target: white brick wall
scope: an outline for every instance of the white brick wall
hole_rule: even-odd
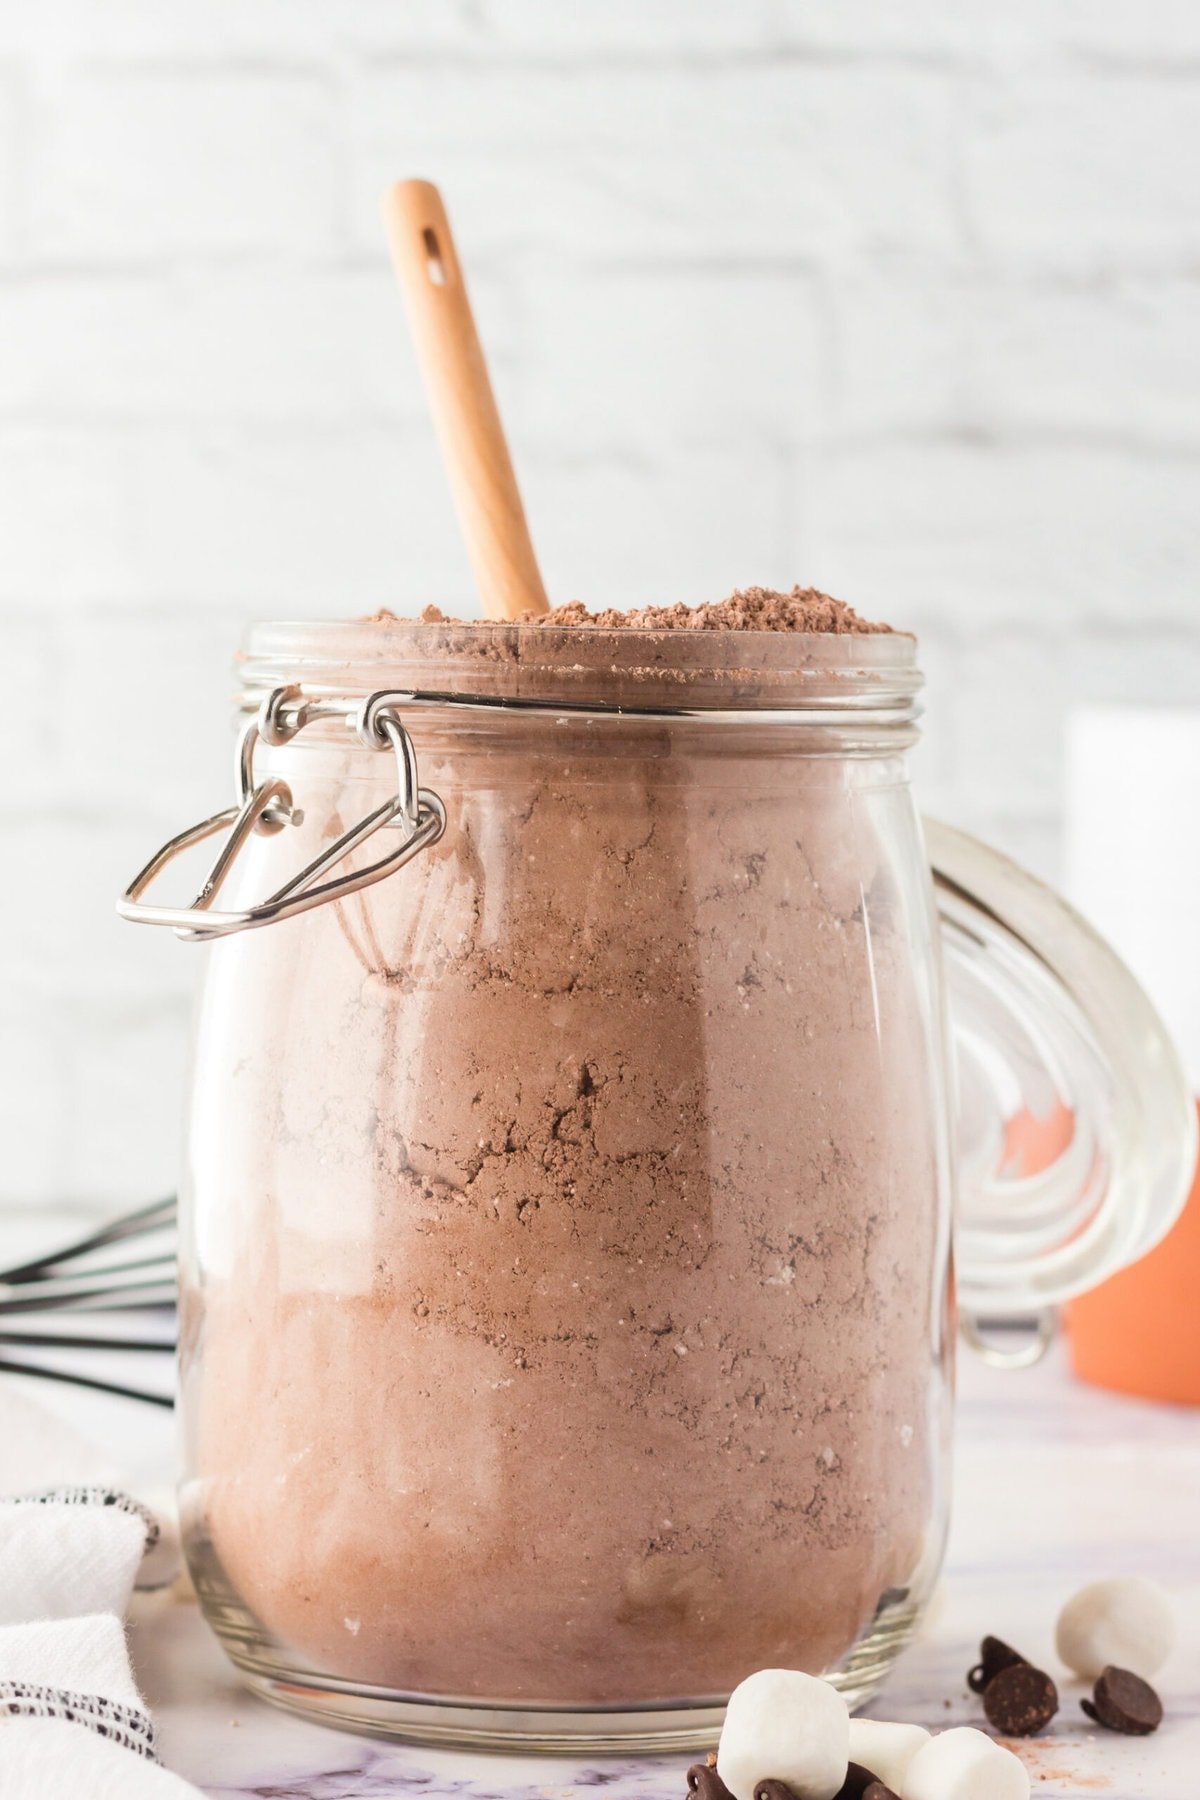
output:
[[[382,185],[404,172],[433,175],[450,198],[552,594],[623,603],[713,597],[737,582],[811,580],[919,631],[932,690],[919,774],[925,802],[1054,873],[1062,712],[1077,698],[1194,700],[1200,691],[1200,186],[1200,8],[1181,0],[712,0],[207,0],[47,0],[0,13],[0,831],[6,854],[0,920],[0,1202],[85,1208],[146,1196],[172,1183],[193,952],[118,925],[111,898],[150,844],[221,797],[227,777],[227,659],[249,616],[474,605],[377,222]]]

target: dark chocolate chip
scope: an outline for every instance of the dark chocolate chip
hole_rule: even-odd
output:
[[[899,1800],[899,1796],[881,1781],[875,1779],[864,1792],[861,1800]]]
[[[687,1783],[689,1792],[696,1795],[698,1800],[734,1800],[717,1772],[714,1760],[691,1766],[687,1772]]]
[[[1005,1668],[1026,1663],[1026,1659],[1004,1642],[993,1636],[984,1636],[980,1648],[980,1662],[967,1673],[967,1684],[974,1692],[982,1694],[996,1675]]]
[[[776,1779],[763,1779],[754,1786],[754,1800],[796,1800],[793,1790],[785,1783]]]
[[[845,1781],[833,1800],[861,1800],[867,1788],[877,1780],[873,1772],[854,1762],[849,1762]]]
[[[1007,1737],[1032,1737],[1042,1730],[1058,1712],[1059,1702],[1056,1686],[1048,1674],[1023,1662],[1009,1665],[996,1673],[984,1688],[983,1705],[988,1721],[1000,1735]]]
[[[1109,1729],[1129,1735],[1148,1735],[1157,1729],[1163,1718],[1162,1702],[1150,1684],[1132,1672],[1108,1665],[1096,1681],[1092,1701],[1081,1701],[1082,1709],[1099,1724]]]

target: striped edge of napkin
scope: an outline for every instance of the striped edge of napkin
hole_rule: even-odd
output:
[[[159,1522],[141,1502],[106,1479],[89,1479],[100,1459],[56,1419],[6,1383],[0,1383],[0,1484],[9,1491],[0,1496],[0,1794],[11,1800],[198,1800],[197,1790],[160,1765],[154,1724],[133,1679],[123,1621],[134,1588],[151,1575],[161,1536]],[[51,1475],[52,1485],[33,1485],[39,1465]],[[69,1465],[78,1479],[60,1479]]]

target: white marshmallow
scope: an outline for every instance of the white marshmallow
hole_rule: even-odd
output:
[[[941,1732],[916,1753],[906,1771],[903,1800],[1029,1800],[1031,1788],[1029,1774],[1020,1759],[982,1732],[967,1726]]]
[[[1173,1647],[1176,1633],[1175,1620],[1167,1595],[1158,1584],[1144,1577],[1118,1577],[1091,1583],[1072,1596],[1060,1612],[1056,1632],[1057,1651],[1065,1665],[1080,1675],[1094,1680],[1110,1664],[1132,1671],[1147,1680],[1159,1670]]]
[[[903,1783],[908,1767],[917,1753],[932,1738],[929,1731],[917,1725],[851,1718],[849,1728],[849,1760],[869,1770],[897,1795],[903,1793]]]
[[[737,1800],[753,1800],[754,1788],[761,1780],[776,1779],[787,1784],[799,1800],[832,1800],[845,1781],[848,1763],[849,1715],[843,1698],[829,1683],[797,1671],[767,1669],[748,1676],[730,1695],[717,1752],[717,1773]]]

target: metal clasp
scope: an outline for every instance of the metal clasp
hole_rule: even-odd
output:
[[[156,852],[117,901],[117,910],[126,920],[170,927],[183,941],[200,942],[273,923],[365,888],[393,873],[440,837],[445,827],[445,808],[435,792],[420,788],[414,746],[387,693],[375,693],[357,706],[353,701],[303,700],[294,686],[273,689],[240,735],[237,754],[238,800],[231,806],[178,834]],[[254,750],[259,739],[273,746],[285,744],[312,722],[341,716],[363,745],[372,750],[393,750],[397,775],[397,793],[359,821],[262,902],[237,911],[216,911],[212,905],[245,843],[252,834],[269,835],[304,819],[287,782],[275,776],[256,784],[254,777]],[[188,849],[222,832],[226,835],[193,903],[172,908],[148,902],[141,897],[171,861]],[[382,827],[402,832],[398,846],[364,868],[322,880],[336,866]]]

